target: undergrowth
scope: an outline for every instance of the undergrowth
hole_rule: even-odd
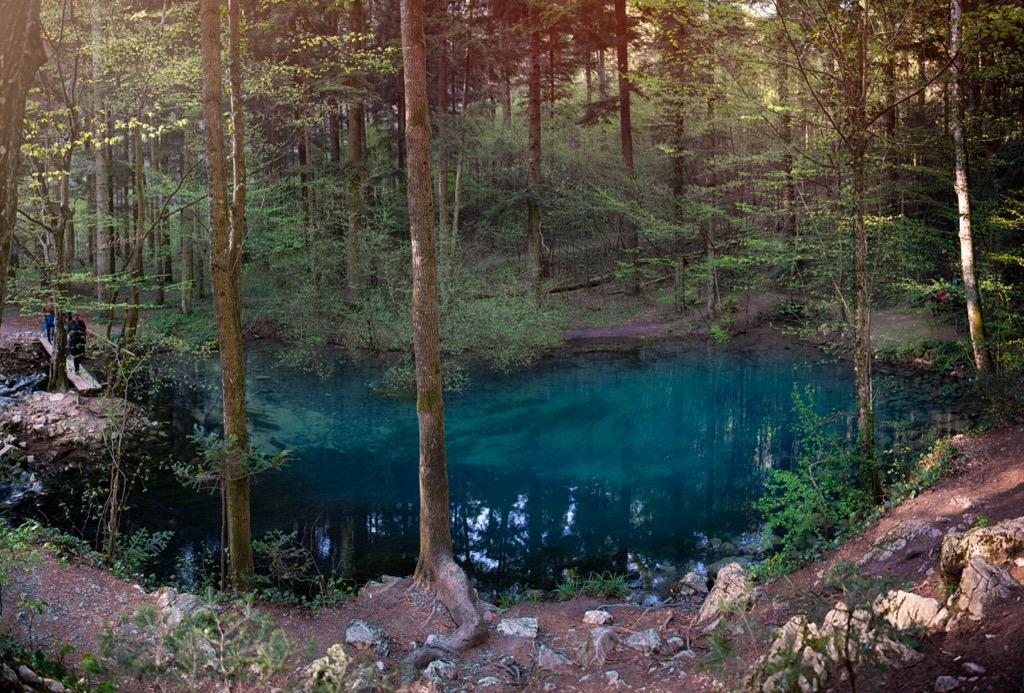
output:
[[[803,394],[795,390],[793,398],[797,421],[795,428],[797,442],[795,458],[789,468],[768,467],[764,471],[764,492],[754,505],[763,518],[765,533],[775,533],[782,538],[781,550],[751,568],[755,579],[766,580],[781,576],[800,566],[817,559],[826,551],[855,535],[884,511],[914,496],[956,468],[957,450],[947,441],[940,441],[915,462],[907,461],[908,450],[895,446],[889,452],[885,477],[885,503],[879,507],[874,504],[861,476],[860,458],[854,441],[839,434],[831,418],[821,415],[815,409],[812,389],[808,388]]]

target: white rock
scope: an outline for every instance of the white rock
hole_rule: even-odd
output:
[[[975,620],[982,619],[986,607],[1009,598],[1021,592],[1022,586],[1004,568],[989,561],[980,555],[976,554],[970,558],[965,570],[962,572],[960,586],[958,591],[959,597],[956,607],[967,613]]]
[[[956,677],[948,676],[940,676],[935,681],[933,687],[936,693],[948,693],[959,687],[960,682]]]
[[[603,627],[594,629],[587,640],[581,647],[579,653],[579,659],[585,667],[591,664],[603,665],[619,641],[618,637],[613,628]]]
[[[659,632],[654,628],[650,628],[643,631],[629,635],[623,642],[624,646],[643,652],[644,655],[649,655],[661,649],[663,641]]]
[[[923,597],[914,593],[899,590],[889,592],[887,596],[878,598],[873,606],[874,613],[884,617],[896,630],[905,631],[917,627],[931,628],[939,624],[949,615],[936,599]]]
[[[590,625],[595,625],[599,626],[611,624],[615,618],[607,610],[589,610],[585,612],[583,619],[583,623]]]
[[[503,619],[498,623],[497,628],[498,632],[512,637],[519,637],[529,639],[533,639],[537,637],[538,631],[538,622],[536,618],[530,617],[515,618]]]
[[[573,662],[562,654],[543,645],[542,644],[539,648],[536,660],[537,667],[542,670],[551,671],[556,671],[567,666],[572,666]]]
[[[384,633],[378,628],[361,619],[353,619],[349,623],[346,629],[345,636],[345,642],[356,647],[358,649],[367,649],[371,647],[377,648],[384,642]]]
[[[985,674],[987,670],[984,666],[973,662],[964,662],[962,665],[962,669],[968,674],[974,676],[979,676]]]
[[[450,681],[456,679],[456,668],[455,664],[446,660],[441,659],[430,662],[424,670],[424,676],[430,679],[438,681]]]
[[[751,589],[743,568],[739,563],[732,563],[721,568],[718,572],[715,584],[698,613],[697,622],[700,625],[708,624],[720,617],[725,610],[738,607],[744,609],[749,605]]]

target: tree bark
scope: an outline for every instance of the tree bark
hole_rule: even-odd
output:
[[[362,302],[363,285],[361,252],[362,234],[362,212],[363,168],[363,145],[364,111],[361,96],[357,96],[348,106],[348,152],[350,168],[348,183],[348,231],[345,242],[346,258],[346,302],[352,306],[359,306]],[[352,49],[358,53],[361,49],[361,37],[363,30],[363,0],[354,0],[350,21],[352,34],[356,37]],[[352,84],[353,89],[358,93],[360,85]]]
[[[242,229],[245,200],[244,123],[242,118],[239,13],[238,0],[228,0],[229,42],[229,89],[231,101],[233,192],[230,208],[228,204],[221,73],[219,0],[201,0],[200,7],[204,133],[209,191],[210,267],[222,376],[224,436],[232,442],[231,459],[227,461],[224,482],[230,564],[230,583],[237,587],[244,587],[251,583],[253,571],[249,498],[249,478],[243,467],[244,452],[248,446],[245,394],[244,358],[241,324],[242,309],[240,279]]]
[[[427,101],[425,41],[422,20],[422,0],[401,0],[401,18],[406,108],[406,131],[408,166],[408,201],[412,250],[414,351],[417,389],[417,412],[419,425],[420,551],[413,582],[420,589],[434,593],[450,612],[459,627],[445,639],[444,649],[457,650],[471,647],[486,639],[487,629],[479,612],[477,597],[464,572],[454,561],[451,538],[439,337],[438,300],[438,282],[430,164],[430,125]]]
[[[17,200],[20,151],[24,128],[25,102],[36,71],[47,60],[41,37],[39,18],[40,0],[0,0],[0,71],[0,320],[6,300],[6,285],[9,269]]]
[[[959,237],[961,260],[961,270],[966,300],[966,310],[976,370],[980,373],[991,373],[993,369],[992,359],[987,348],[981,302],[975,273],[965,128],[965,113],[962,80],[962,59],[959,55],[962,45],[962,11],[961,0],[951,0],[951,19],[950,44],[953,79],[950,85],[952,106],[952,130],[955,156],[954,187],[958,201]]]
[[[542,155],[541,128],[541,66],[540,33],[535,26],[530,34],[530,44],[527,69],[528,75],[528,218],[527,241],[527,266],[528,288],[536,304],[540,302],[540,286],[542,270],[541,237],[541,208],[540,204],[542,183],[541,173]],[[531,14],[531,22],[538,22],[539,18]]]
[[[614,0],[620,124],[620,138],[621,150],[627,182],[627,197],[632,196],[635,173],[634,162],[634,153],[631,123],[631,93],[628,60],[628,27],[625,0]],[[621,220],[623,235],[623,246],[627,253],[627,261],[634,267],[627,283],[627,294],[638,294],[640,289],[640,280],[637,261],[639,238],[636,226],[627,214],[623,214]]]
[[[141,127],[135,126],[132,132],[134,167],[134,183],[136,202],[135,232],[132,241],[129,265],[131,273],[130,282],[130,301],[124,326],[125,346],[129,346],[135,338],[139,323],[139,307],[141,303],[141,290],[140,286],[143,276],[143,249],[146,231],[146,207],[143,151]]]

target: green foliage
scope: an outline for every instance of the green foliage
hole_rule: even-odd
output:
[[[769,468],[765,470],[765,492],[754,504],[764,519],[766,528],[780,535],[783,540],[781,557],[773,559],[762,571],[780,568],[787,564],[814,558],[841,538],[848,536],[870,505],[859,476],[859,460],[851,444],[839,436],[832,424],[814,410],[813,392],[809,388],[803,395],[794,390],[793,398],[797,421],[795,428],[797,443],[796,455],[789,469]]]
[[[566,601],[579,597],[589,597],[621,599],[628,595],[629,590],[624,575],[616,575],[606,572],[600,574],[592,572],[585,577],[578,576],[569,571],[565,578],[555,586],[554,592],[557,599],[561,601]]]
[[[197,447],[199,455],[198,461],[177,463],[172,468],[179,480],[187,486],[212,492],[218,490],[225,477],[240,478],[244,476],[254,476],[269,470],[282,468],[288,461],[292,453],[287,449],[273,456],[268,456],[253,448],[239,451],[232,437],[224,437],[214,433],[207,433],[203,427],[197,425],[190,439]]]
[[[2,608],[4,592],[11,587],[11,571],[41,562],[43,558],[41,551],[36,545],[39,540],[41,528],[38,523],[30,522],[17,527],[11,527],[0,517],[0,608]]]
[[[293,647],[281,630],[273,628],[271,619],[254,608],[251,597],[228,604],[222,595],[206,592],[195,609],[185,612],[169,610],[161,612],[148,605],[142,607],[116,631],[108,624],[101,638],[104,655],[115,659],[118,665],[156,687],[171,687],[179,690],[192,689],[205,680],[215,681],[226,689],[235,687],[238,681],[257,687],[275,674],[286,670],[286,661]]]
[[[201,306],[196,308],[192,315],[186,315],[177,310],[167,309],[152,311],[145,316],[145,327],[169,341],[170,346],[176,346],[175,352],[189,351],[206,354],[215,349],[217,344],[216,325],[212,307]]]
[[[175,533],[171,531],[151,532],[145,528],[139,528],[120,544],[117,557],[112,566],[113,573],[121,578],[147,581],[151,584],[156,580],[145,572],[146,567],[164,551]]]
[[[1,626],[0,631],[0,662],[16,670],[21,665],[25,665],[40,677],[57,681],[69,692],[87,691],[97,693],[112,693],[118,689],[107,680],[109,674],[92,653],[83,653],[78,671],[64,660],[75,651],[74,647],[68,644],[50,647],[46,651],[29,647],[12,635],[8,626]]]
[[[540,601],[540,595],[539,591],[526,589],[518,583],[514,584],[500,592],[497,596],[497,606],[502,609],[506,609],[512,606],[524,603],[535,603]]]

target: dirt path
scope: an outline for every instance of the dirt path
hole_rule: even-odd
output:
[[[606,605],[622,637],[654,627],[665,640],[674,636],[691,645],[694,656],[649,656],[620,646],[604,665],[581,668],[575,662],[548,672],[535,666],[542,646],[577,661],[591,626],[583,625],[584,612],[602,605],[597,600],[577,600],[566,603],[528,603],[513,607],[497,618],[534,617],[539,625],[536,639],[502,635],[493,627],[487,644],[453,658],[457,679],[442,684],[439,690],[548,691],[603,691],[612,686],[622,690],[671,691],[704,691],[732,679],[758,654],[758,647],[744,652],[732,666],[697,673],[695,661],[708,655],[709,643],[692,621],[696,603],[685,601],[650,609],[618,604]],[[783,624],[797,609],[796,594],[811,595],[825,605],[837,597],[821,586],[823,572],[841,560],[859,560],[876,539],[901,522],[923,521],[947,530],[1024,515],[1024,426],[1009,424],[976,436],[958,438],[955,443],[963,455],[958,472],[885,516],[854,541],[784,580],[767,585],[750,619],[766,629]],[[4,593],[5,606],[0,621],[25,640],[41,646],[64,642],[74,645],[78,654],[98,651],[97,634],[105,623],[115,623],[142,603],[156,603],[156,597],[77,558],[67,563],[51,560],[16,573],[13,587]],[[375,656],[388,671],[395,671],[399,660],[430,633],[451,629],[451,621],[436,606],[399,581],[370,595],[350,599],[338,607],[313,610],[277,605],[263,606],[294,643],[315,642],[313,655],[293,655],[293,667],[301,667],[342,639],[350,620],[360,617],[384,630],[389,651]],[[883,687],[896,691],[928,691],[939,674],[956,674],[965,660],[982,665],[988,673],[956,690],[1019,691],[1024,681],[1024,603],[1009,602],[984,622],[965,621],[952,632],[923,637],[920,648],[926,661],[898,674]],[[936,573],[937,538],[866,566],[864,571],[877,579],[890,579],[921,594],[943,598]],[[48,604],[40,617],[13,606],[12,596],[23,593]],[[299,676],[293,673],[254,685],[246,690],[269,690]],[[1024,581],[1024,567],[1017,566],[1013,575]]]

